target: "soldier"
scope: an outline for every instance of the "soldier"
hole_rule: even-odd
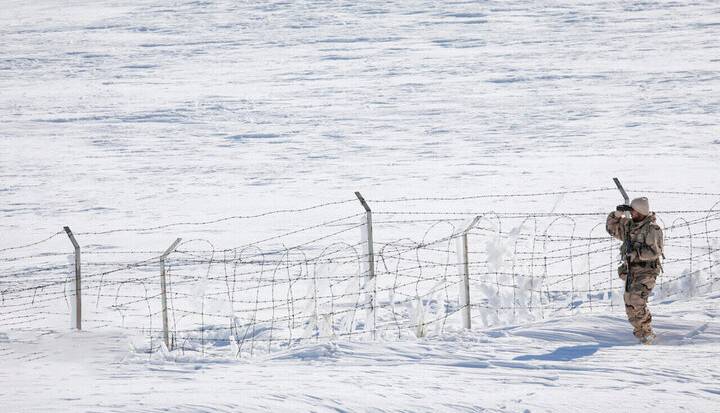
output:
[[[624,299],[627,317],[634,329],[633,334],[644,344],[650,344],[655,338],[651,325],[652,316],[647,306],[648,298],[662,269],[660,259],[663,255],[663,231],[656,223],[655,213],[650,212],[648,198],[642,197],[633,200],[630,205],[620,205],[606,218],[606,231],[615,238],[622,241],[621,254],[625,258],[629,247],[630,275],[630,280],[624,293]],[[628,268],[625,260],[618,269],[619,277],[627,283]],[[632,219],[628,219],[623,216],[625,211],[630,211]]]

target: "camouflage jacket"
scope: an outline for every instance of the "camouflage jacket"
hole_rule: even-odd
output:
[[[663,233],[661,228],[656,222],[656,218],[653,212],[642,221],[636,224],[632,219],[624,218],[616,218],[614,212],[609,214],[606,221],[606,231],[615,238],[623,242],[621,249],[621,253],[625,256],[628,247],[625,241],[626,233],[630,233],[631,264],[636,264],[651,263],[655,266],[660,266],[660,258],[663,254]]]

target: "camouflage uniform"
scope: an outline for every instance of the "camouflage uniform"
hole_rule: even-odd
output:
[[[651,213],[640,222],[635,224],[632,219],[624,218],[618,218],[614,212],[608,216],[606,223],[606,231],[615,238],[622,241],[621,254],[625,257],[627,246],[625,242],[625,237],[629,230],[631,251],[630,268],[632,277],[629,289],[624,294],[624,300],[628,319],[634,328],[633,334],[641,340],[652,335],[651,321],[652,317],[647,305],[648,298],[662,269],[660,259],[663,253],[663,231],[656,223],[655,213]],[[627,276],[627,268],[625,262],[618,269],[621,280],[625,281]]]

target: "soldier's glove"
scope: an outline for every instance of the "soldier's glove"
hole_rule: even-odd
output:
[[[616,206],[616,211],[623,212],[628,212],[633,210],[633,208],[631,206],[623,204]]]

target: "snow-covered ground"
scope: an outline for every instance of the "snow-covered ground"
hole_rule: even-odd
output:
[[[0,386],[2,411],[243,411],[247,410],[392,411],[625,411],[637,408],[707,412],[720,409],[718,350],[720,346],[717,217],[720,149],[720,5],[716,2],[456,2],[422,1],[375,2],[95,1],[6,1],[0,7]],[[375,238],[380,255],[405,237],[416,243],[447,237],[451,227],[487,211],[524,213],[518,219],[488,215],[471,239],[472,250],[514,276],[523,271],[537,277],[549,229],[572,258],[550,265],[550,275],[572,274],[556,297],[563,311],[514,313],[522,297],[504,297],[496,274],[496,291],[477,273],[472,288],[475,308],[474,331],[461,332],[457,312],[422,339],[409,327],[394,339],[321,340],[238,358],[239,350],[164,352],[125,318],[135,316],[157,329],[157,266],[135,267],[89,281],[86,332],[70,332],[67,291],[36,286],[65,287],[71,246],[63,233],[36,245],[14,248],[48,238],[69,224],[83,246],[85,275],[156,256],[177,237],[184,238],[184,257],[211,263],[239,246],[285,249],[348,227],[338,242],[353,246],[361,239],[356,228],[363,211],[352,194],[359,189],[376,212]],[[615,243],[592,240],[602,236],[602,213],[620,202],[611,177],[620,176],[632,195],[649,195],[670,236],[665,288],[651,302],[660,339],[653,348],[634,345],[617,294],[621,284],[613,276]],[[416,259],[451,260],[451,273],[434,273],[424,260],[420,273],[402,274],[384,260],[376,265],[394,277],[443,277],[445,304],[457,302],[455,240]],[[194,277],[186,290],[188,303],[200,299],[205,317],[205,297],[226,287],[201,281],[228,269],[208,264],[204,268],[175,269],[172,276]],[[396,310],[400,297],[384,294],[380,298],[393,311],[377,316],[382,324],[401,314],[405,327],[425,311],[439,312],[437,295]],[[531,213],[563,213],[560,223],[521,219]],[[449,198],[483,194],[550,193],[538,196]],[[135,301],[134,313],[110,308],[121,299]],[[551,291],[534,296],[532,283],[526,290],[549,310]],[[530,253],[529,268],[516,267],[519,240],[521,253]],[[328,202],[329,206],[249,218],[273,210],[299,210]],[[239,311],[239,307],[208,301],[218,312]],[[495,320],[490,305],[503,306],[513,304],[512,317],[498,309]],[[306,254],[327,248],[331,241],[318,240]],[[341,268],[326,266],[313,273],[331,275]],[[710,195],[657,193],[652,191],[691,191]],[[383,202],[404,197],[433,198],[414,201]],[[256,243],[288,232],[287,237]]]
[[[343,342],[311,344],[286,353],[244,361],[208,362],[196,356],[177,359],[159,354],[141,356],[129,353],[122,343],[124,334],[111,331],[74,333],[69,332],[11,340],[8,348],[21,359],[3,362],[0,377],[4,411],[211,412],[261,411],[487,411],[536,412],[575,411],[601,412],[629,410],[711,412],[720,409],[720,363],[716,357],[720,340],[720,312],[717,294],[691,300],[654,306],[656,327],[660,332],[657,346],[638,346],[627,332],[626,322],[621,314],[561,318],[540,323],[447,336],[441,339],[372,344]],[[33,361],[39,352],[49,357]]]
[[[77,224],[89,229],[217,217],[348,198],[359,188],[367,198],[486,193],[604,187],[615,174],[635,188],[710,190],[719,186],[720,177],[713,171],[720,152],[717,117],[720,106],[717,21],[720,11],[716,1],[626,4],[622,2],[294,2],[147,2],[8,1],[0,13],[0,102],[3,203],[3,245],[38,238],[31,231],[55,232],[60,224]]]

